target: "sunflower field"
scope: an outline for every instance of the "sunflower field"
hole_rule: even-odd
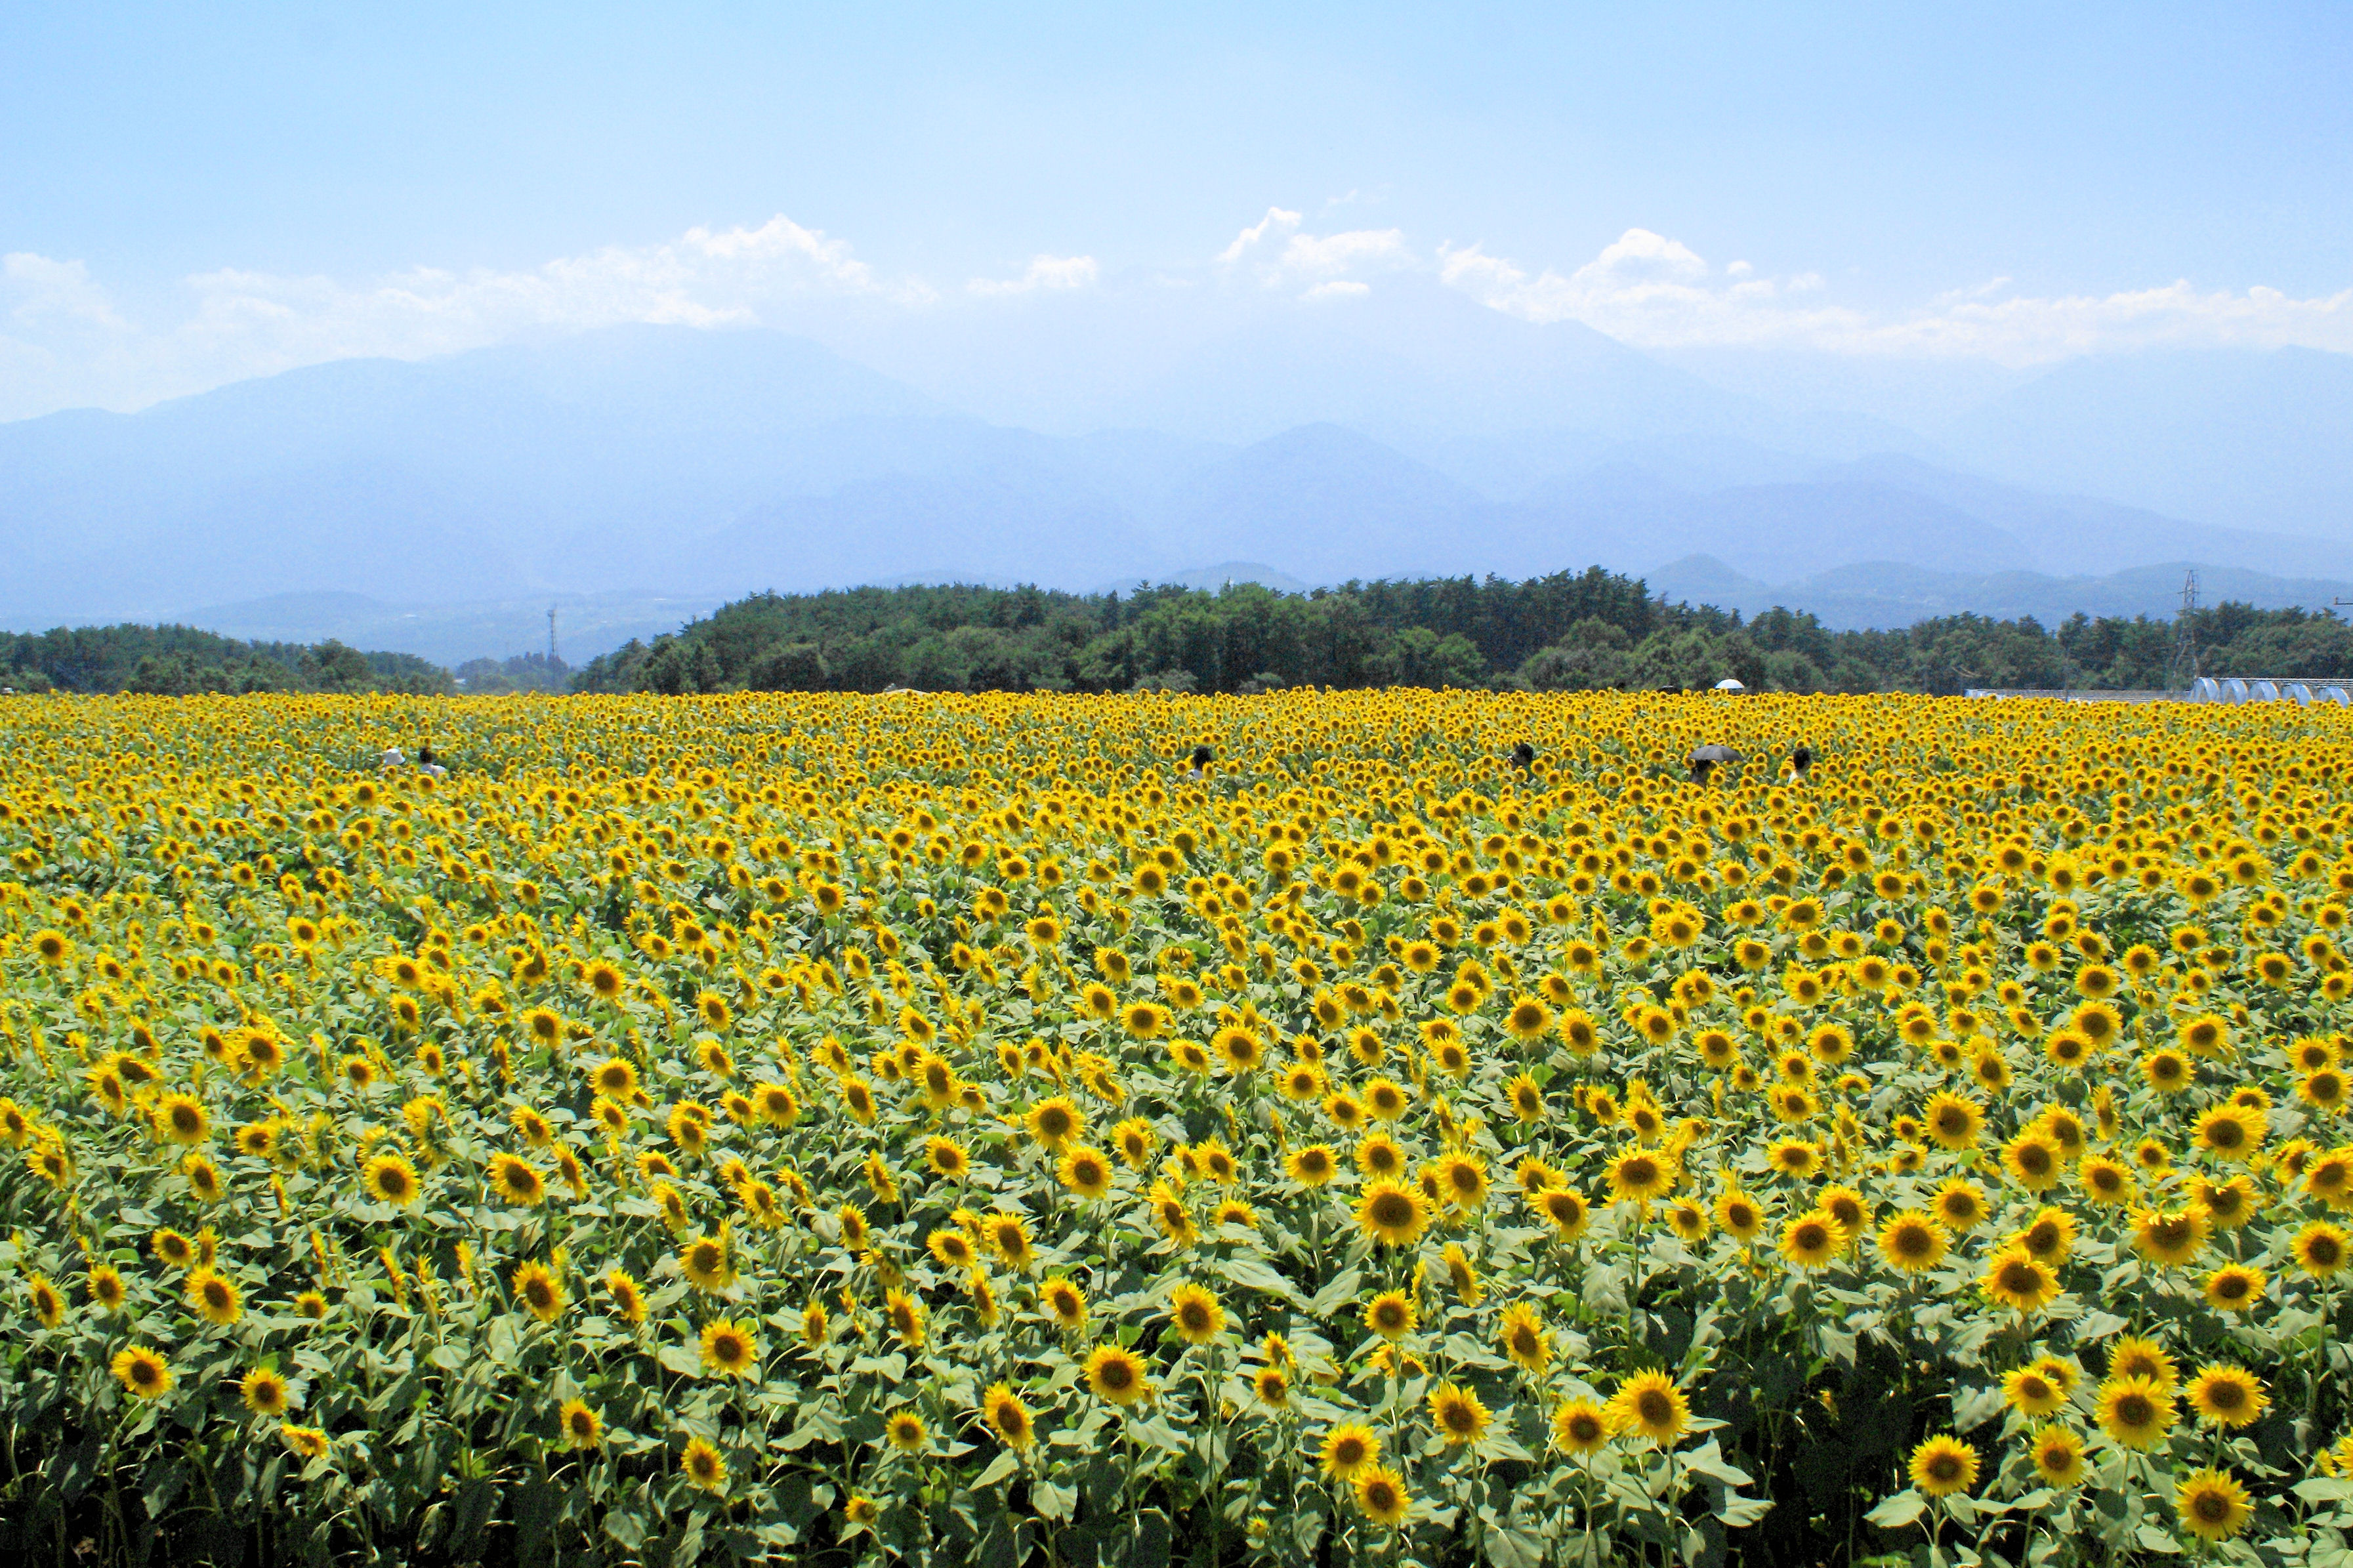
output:
[[[2351,1531],[2352,999],[2353,718],[2295,707],[2087,706],[1918,699],[1302,691],[1265,697],[20,698],[0,701],[0,1543],[21,1562],[1290,1563],[2120,1563],[2183,1555],[2328,1568]],[[446,777],[374,760],[421,740],[450,763]],[[1706,742],[1747,754],[1695,784],[1683,759]]]

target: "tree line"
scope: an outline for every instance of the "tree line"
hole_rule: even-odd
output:
[[[965,585],[873,587],[806,595],[759,594],[731,604],[669,636],[632,642],[589,663],[571,678],[573,690],[685,693],[736,689],[877,691],[897,685],[928,690],[1260,691],[1297,685],[1350,688],[1389,684],[1568,690],[1710,687],[1727,678],[1764,690],[1957,693],[1968,688],[2168,689],[2188,684],[2179,619],[2073,616],[2053,629],[2029,616],[2005,620],[1970,614],[1928,618],[1898,631],[1832,631],[1811,613],[1778,607],[1756,616],[1663,600],[1640,579],[1595,568],[1515,582],[1496,577],[1362,582],[1293,595],[1240,583],[1213,592],[1169,585],[1093,595]],[[2200,672],[2211,675],[2353,676],[2353,626],[2329,613],[2227,604],[2189,613],[2187,627]]]
[[[748,595],[650,643],[636,639],[575,670],[539,654],[466,662],[455,674],[415,655],[356,650],[341,643],[246,642],[186,626],[127,625],[0,635],[0,689],[86,692],[396,691],[401,692],[838,690],[1265,691],[1288,687],[1451,686],[1563,690],[1710,687],[1729,677],[1756,690],[1957,693],[1969,687],[2156,689],[2186,685],[2185,628],[2203,674],[2353,678],[2353,626],[2331,613],[2223,604],[2172,620],[2073,616],[2057,626],[1970,615],[1933,617],[1896,631],[1832,631],[1810,613],[1778,607],[1757,616],[1663,600],[1637,578],[1596,568],[1519,581],[1470,577],[1356,583],[1294,595],[1241,583],[1215,591],[1146,585],[1131,592],[1077,595],[1038,588],[937,585]]]
[[[56,690],[86,693],[133,692],[172,695],[207,693],[391,691],[416,694],[445,693],[456,689],[448,669],[412,654],[357,650],[332,638],[316,644],[241,640],[180,625],[149,626],[126,624],[98,627],[59,628],[38,634],[0,633],[0,688],[24,692]]]

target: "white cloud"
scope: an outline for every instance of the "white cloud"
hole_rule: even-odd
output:
[[[294,362],[375,353],[405,357],[458,350],[534,329],[579,330],[633,321],[712,327],[757,322],[765,305],[810,295],[892,299],[902,303],[927,303],[933,291],[919,283],[885,284],[842,243],[779,216],[756,228],[692,229],[676,242],[643,247],[611,247],[524,271],[417,269],[353,286],[323,277],[291,277],[227,269],[190,278],[198,310],[180,334],[200,344],[266,342]]]
[[[82,261],[60,261],[33,253],[17,251],[0,258],[0,283],[12,301],[11,318],[30,326],[48,320],[119,331],[128,326],[115,311],[107,290],[90,279]]]
[[[1044,290],[1065,290],[1092,287],[1099,279],[1099,267],[1092,256],[1059,257],[1042,253],[1033,258],[1022,277],[1010,280],[973,279],[966,284],[967,291],[984,297],[1015,295]]]
[[[0,346],[12,373],[0,386],[0,419],[82,404],[130,408],[202,388],[323,361],[364,356],[415,358],[479,347],[532,331],[575,331],[634,322],[716,327],[761,323],[811,300],[858,300],[903,308],[933,305],[939,296],[921,279],[884,279],[846,243],[780,216],[754,227],[694,228],[673,241],[646,247],[611,247],[521,270],[418,268],[361,281],[225,268],[185,279],[194,308],[182,321],[153,331],[121,319],[82,264],[21,252],[0,260],[0,303],[17,328]],[[1072,287],[1092,279],[1092,258],[1039,257],[1020,286]],[[103,329],[103,342],[88,344],[93,328]]]
[[[1221,265],[1232,265],[1265,238],[1271,229],[1294,230],[1303,219],[1301,213],[1271,206],[1257,225],[1242,229],[1232,243],[1215,258]]]
[[[1412,248],[1401,229],[1355,229],[1321,236],[1302,230],[1303,214],[1271,205],[1259,223],[1244,229],[1215,259],[1220,268],[1251,277],[1268,289],[1303,288],[1301,299],[1323,300],[1367,292],[1370,287],[1351,274],[1429,267],[1430,262]],[[1279,249],[1271,249],[1270,241],[1279,233],[1286,237]],[[1325,203],[1326,210],[1356,195]]]
[[[1330,278],[1368,267],[1389,268],[1410,264],[1414,259],[1399,229],[1348,231],[1321,237],[1304,234],[1293,235],[1276,266],[1284,273],[1303,277]]]
[[[21,251],[0,257],[0,419],[92,404],[121,408],[321,361],[367,355],[417,358],[493,343],[524,332],[576,331],[628,322],[805,327],[812,311],[921,312],[992,298],[1070,296],[1103,286],[1096,258],[1040,253],[1014,279],[976,279],[943,292],[919,278],[885,276],[842,240],[779,216],[755,226],[698,227],[662,244],[602,248],[520,269],[420,268],[370,279],[286,275],[228,268],[185,279],[186,306],[175,321],[141,321],[79,262]],[[2203,290],[2188,282],[2102,294],[2025,297],[2003,276],[1929,297],[1909,310],[1862,309],[1814,269],[1771,277],[1745,260],[1715,267],[1684,242],[1634,227],[1566,272],[1490,254],[1482,246],[1427,247],[1397,227],[1312,233],[1300,212],[1272,205],[1208,265],[1136,277],[1135,290],[1243,286],[1310,305],[1363,297],[1397,272],[1420,271],[1499,310],[1537,321],[1577,320],[1639,347],[1783,346],[1855,355],[1973,357],[2026,365],[2078,354],[2158,346],[2304,346],[2353,353],[2353,289],[2306,299],[2267,287]]]
[[[1650,231],[1631,228],[1588,263],[1566,275],[1548,268],[1537,274],[1477,247],[1440,248],[1438,262],[1441,280],[1492,307],[1533,321],[1577,320],[1640,347],[1788,346],[1853,354],[1986,358],[2014,365],[2042,363],[2084,353],[2171,346],[2310,347],[2353,353],[2353,288],[2330,296],[2298,300],[2271,288],[2200,291],[2183,280],[2161,289],[2056,298],[1999,297],[2011,285],[2008,277],[1938,296],[1916,310],[1877,314],[1831,301],[1824,276],[1812,270],[1779,279],[1759,278],[1743,262],[1716,272],[1687,247]]]

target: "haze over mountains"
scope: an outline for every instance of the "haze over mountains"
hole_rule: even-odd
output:
[[[203,617],[248,636],[339,614],[397,625],[403,610],[596,595],[592,643],[741,593],[944,576],[1086,589],[1237,563],[1311,584],[1396,574],[1535,574],[1598,563],[1717,604],[1813,607],[1836,624],[1903,624],[1935,605],[2006,613],[2165,608],[2188,562],[2239,573],[2206,594],[2324,605],[2353,570],[2353,357],[2295,350],[2083,360],[2034,377],[1995,376],[1924,432],[1871,414],[1774,405],[1570,322],[1535,326],[1436,288],[1250,318],[1175,345],[1001,336],[921,357],[876,340],[873,357],[921,374],[921,389],[804,339],[770,331],[635,326],[415,363],[344,360],[123,414],[71,412],[0,426],[0,624]],[[467,636],[512,639],[477,610]]]

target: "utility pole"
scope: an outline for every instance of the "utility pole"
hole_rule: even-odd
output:
[[[2194,567],[2187,571],[2181,595],[2181,605],[2178,616],[2176,647],[2168,672],[2168,687],[2173,686],[2175,677],[2186,670],[2186,678],[2180,682],[2185,688],[2194,686],[2200,676],[2194,633],[2194,616],[2197,607],[2199,583],[2197,572]]]
[[[558,662],[556,625],[557,619],[557,606],[552,603],[548,611],[549,637],[548,649],[548,658],[551,668]]]

